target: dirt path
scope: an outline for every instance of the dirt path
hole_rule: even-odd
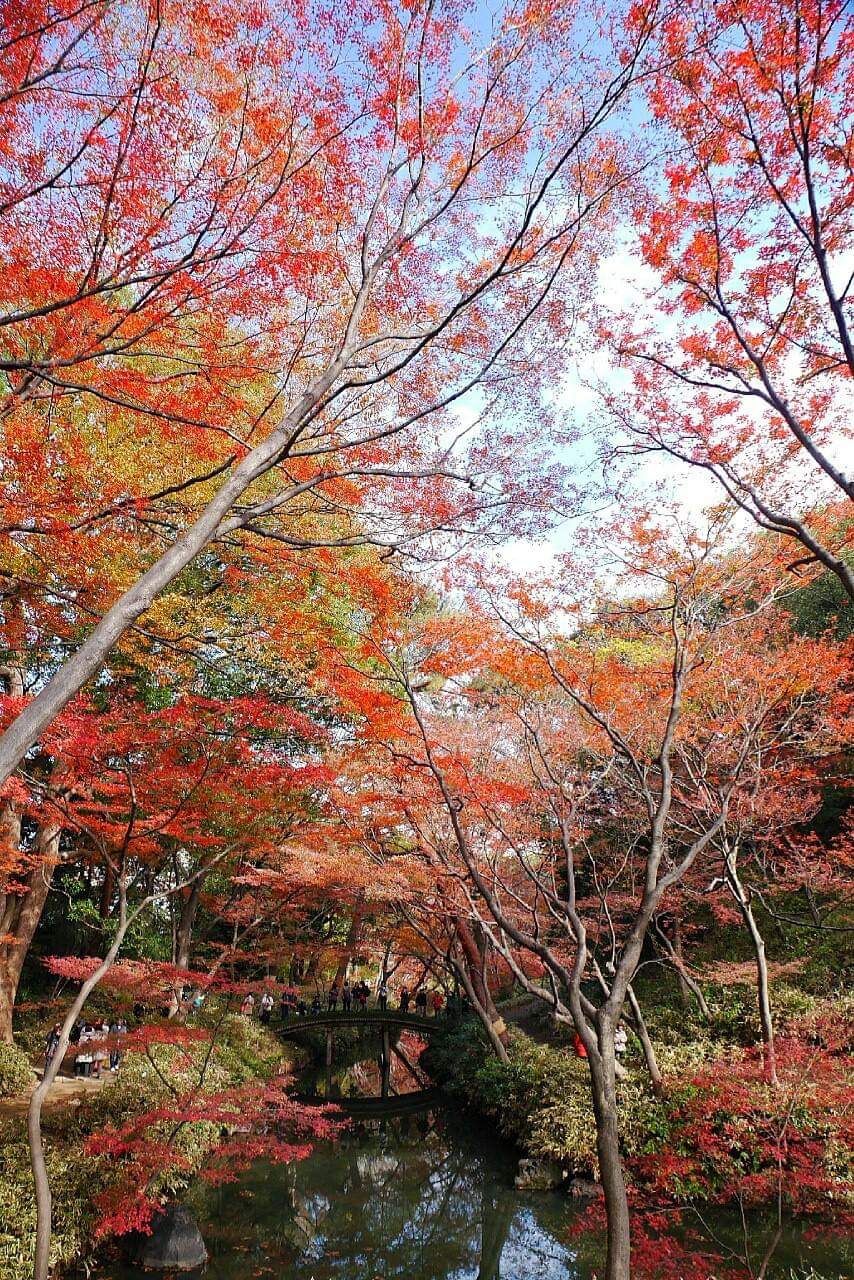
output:
[[[45,1110],[66,1106],[78,1107],[84,1098],[99,1091],[106,1079],[59,1076],[52,1085],[45,1100]],[[0,1099],[0,1120],[10,1117],[26,1115],[30,1095],[35,1086],[35,1082],[26,1092],[11,1098]]]

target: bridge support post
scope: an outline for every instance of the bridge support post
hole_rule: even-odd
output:
[[[328,1029],[326,1035],[326,1066],[331,1067],[333,1060],[333,1033],[331,1029]]]
[[[384,1026],[382,1032],[381,1080],[381,1095],[383,1099],[387,1099],[389,1094],[391,1056],[389,1031],[388,1026]]]

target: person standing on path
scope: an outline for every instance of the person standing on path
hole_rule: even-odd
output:
[[[103,1019],[100,1024],[96,1024],[92,1038],[97,1044],[93,1057],[95,1078],[100,1079],[105,1066],[109,1061],[109,1054],[106,1047],[105,1042],[109,1036],[109,1026]]]
[[[344,981],[342,989],[342,1008],[344,1012],[349,1012],[352,1005],[352,990],[348,981]]]
[[[425,988],[419,988],[416,992],[414,1001],[416,1012],[422,1016],[426,1016],[427,1000],[427,994]]]
[[[60,1038],[61,1032],[61,1024],[56,1023],[50,1032],[46,1040],[44,1057],[45,1061],[44,1070],[47,1071],[56,1053]]]
[[[387,1009],[389,989],[384,977],[379,983],[377,995],[377,1005],[380,1010],[384,1011]]]
[[[254,1007],[255,1003],[254,996],[251,992],[244,997],[240,1011],[243,1016],[251,1018],[254,1012]]]
[[[94,1034],[94,1029],[88,1021],[83,1023],[78,1039],[78,1045],[79,1051],[75,1059],[75,1074],[87,1079],[91,1074],[93,1056],[90,1047],[90,1043]]]
[[[110,1054],[110,1070],[114,1072],[118,1070],[122,1060],[123,1052],[118,1043],[112,1046]],[[120,1039],[128,1034],[128,1027],[124,1016],[120,1016],[110,1029],[111,1034]]]
[[[334,981],[329,991],[328,1000],[328,1011],[337,1011],[337,1008],[339,996],[339,989],[337,983]]]
[[[433,992],[432,1001],[432,1005],[435,1019],[439,1017],[444,1001],[443,994],[438,990]]]
[[[407,988],[403,987],[400,992],[399,1007],[401,1012],[405,1014],[409,1012],[410,994]]]

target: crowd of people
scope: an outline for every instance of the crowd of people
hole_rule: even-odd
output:
[[[279,997],[279,1016],[281,1021],[286,1022],[293,1018],[316,1016],[324,1012],[350,1011],[363,1012],[367,1010],[372,993],[371,986],[363,978],[353,983],[347,980],[340,984],[335,979],[324,996],[316,990],[309,1001],[306,996],[289,989],[284,990]],[[412,1012],[427,1017],[429,1009],[432,1016],[439,1017],[444,1008],[448,1014],[462,1009],[464,998],[458,995],[447,998],[439,988],[429,991],[421,985],[413,994],[405,985],[396,995],[398,1012],[405,1014]],[[266,1025],[271,1022],[277,1000],[270,991],[265,991],[257,1002],[253,993],[247,993],[241,1004],[241,1013],[247,1017],[254,1017],[257,1005],[259,1021]],[[385,978],[381,977],[376,986],[375,1008],[383,1012],[394,1007],[394,997]]]
[[[99,1078],[108,1071],[113,1072],[118,1070],[123,1054],[119,1044],[120,1038],[128,1033],[127,1021],[120,1015],[110,1025],[106,1020],[94,1021],[77,1021],[72,1028],[69,1039],[69,1047],[74,1050],[74,1074],[79,1077],[90,1078]],[[45,1071],[49,1067],[57,1052],[61,1036],[61,1024],[56,1023],[48,1035],[45,1046]]]

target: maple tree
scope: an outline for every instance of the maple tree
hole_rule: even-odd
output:
[[[414,726],[398,747],[397,785],[409,801],[401,809],[426,862],[450,885],[520,985],[576,1030],[590,1066],[600,1172],[608,1211],[608,1276],[629,1275],[629,1212],[621,1164],[614,1031],[624,1012],[639,1039],[654,1086],[663,1079],[632,982],[652,923],[689,873],[713,881],[721,864],[762,955],[753,914],[735,869],[731,844],[751,821],[763,829],[774,805],[786,805],[787,784],[803,787],[806,761],[847,740],[849,722],[843,690],[851,659],[846,645],[788,637],[765,589],[766,559],[715,554],[715,532],[673,545],[661,524],[642,518],[623,553],[637,580],[656,584],[653,598],[599,603],[590,619],[569,575],[540,598],[522,585],[486,597],[492,613],[397,638],[385,660],[413,710]],[[548,629],[563,612],[580,619],[573,637]],[[770,1014],[764,1024],[767,1070],[775,1080]],[[767,1000],[767,976],[760,965],[760,1002]],[[430,675],[440,679],[443,692],[426,692]]]
[[[651,33],[648,19],[599,77],[579,73],[572,49],[592,43],[573,7],[545,2],[519,18],[511,5],[483,41],[458,12],[431,4],[351,6],[334,14],[299,3],[251,10],[225,0],[194,10],[105,5],[42,21],[27,7],[13,29],[5,106],[26,144],[12,178],[7,245],[27,236],[26,278],[8,272],[15,301],[2,316],[10,345],[24,350],[8,363],[7,427],[56,434],[71,400],[109,422],[116,407],[133,433],[166,430],[191,464],[177,482],[118,497],[120,510],[142,512],[167,538],[8,729],[0,742],[0,775],[7,778],[33,742],[176,575],[215,541],[248,535],[303,549],[328,542],[398,545],[430,530],[507,520],[523,496],[529,510],[537,447],[530,431],[521,431],[528,463],[522,474],[515,444],[486,428],[470,448],[447,446],[456,400],[480,386],[492,405],[529,402],[560,325],[560,273],[586,253],[585,227],[626,179],[603,130],[635,82]],[[246,405],[214,361],[223,345],[231,354],[233,330],[239,364],[261,388]],[[193,130],[175,152],[158,145],[153,130],[188,106]],[[69,72],[72,49],[76,59],[64,114],[71,130],[53,130],[53,78]],[[178,489],[189,506],[181,519],[162,525],[156,508]],[[15,519],[11,529],[24,542],[45,535],[45,526]],[[291,526],[295,511],[314,520],[313,532]],[[501,455],[517,466],[496,486]],[[34,243],[32,231],[42,204],[47,224]],[[212,406],[196,390],[208,382],[216,389]],[[358,512],[359,527],[342,528],[348,513]],[[62,373],[85,365],[89,377]],[[547,319],[551,346],[541,347]]]
[[[849,598],[854,599],[850,549],[850,508],[854,487],[846,459],[851,450],[850,391],[854,367],[852,325],[850,123],[853,90],[850,9],[843,1],[788,0],[765,4],[733,0],[726,4],[681,3],[660,28],[662,64],[647,86],[651,116],[665,138],[663,173],[639,192],[636,235],[656,282],[649,306],[618,320],[613,332],[616,348],[634,372],[634,387],[627,395],[609,394],[610,414],[626,432],[630,454],[660,451],[715,476],[727,497],[761,526],[799,544],[793,569],[818,563],[837,576]]]
[[[249,1129],[212,1156],[213,1174],[261,1155],[290,1160],[332,1129],[287,1096],[287,1081],[204,1094],[202,1077],[216,1031],[186,1024],[188,991],[210,992],[225,1010],[240,994],[341,982],[354,962],[398,981],[463,991],[497,1060],[511,1059],[498,991],[515,986],[576,1034],[587,1055],[606,1208],[609,1280],[656,1268],[661,1232],[647,1214],[630,1241],[615,1033],[624,1018],[678,1132],[654,1169],[629,1171],[666,1195],[687,1181],[723,1197],[782,1198],[811,1211],[832,1192],[815,1130],[838,1136],[828,1104],[844,1101],[839,1042],[822,1026],[779,1025],[764,932],[792,919],[792,895],[801,893],[816,937],[834,928],[849,873],[850,625],[820,607],[803,626],[787,575],[854,597],[849,545],[851,484],[843,464],[851,374],[851,29],[842,0],[608,5],[604,16],[555,0],[498,7],[402,0],[328,7],[309,0],[153,0],[0,3],[0,410],[6,447],[0,493],[0,779],[0,1038],[11,1041],[17,989],[71,885],[87,907],[75,955],[49,955],[48,972],[78,986],[27,1122],[37,1191],[36,1280],[46,1279],[52,1219],[40,1114],[77,1016],[98,986],[162,1012],[123,1043],[198,1073],[158,1106],[89,1140],[123,1172],[101,1207],[103,1232],[150,1224],[155,1171],[182,1167],[174,1136],[187,1120]],[[624,209],[631,207],[656,306],[609,318],[604,337],[632,375],[606,402],[635,459],[651,449],[715,476],[726,498],[704,528],[618,503],[537,583],[481,548],[543,531],[580,505],[560,389],[577,319],[590,320],[598,266]],[[749,979],[755,987],[762,1049],[740,1045],[727,1081],[698,1068],[683,1096],[658,1060],[642,968],[667,966],[711,1025],[712,990]],[[710,919],[725,932],[720,954],[698,970],[686,957]],[[750,939],[750,964],[727,952],[735,926]],[[731,510],[749,513],[765,535],[742,539]],[[831,830],[820,825],[829,789],[842,815]],[[664,139],[662,173],[645,138]]]

